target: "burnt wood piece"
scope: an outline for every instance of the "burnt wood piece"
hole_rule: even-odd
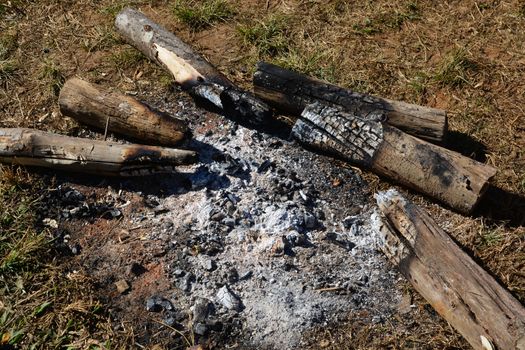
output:
[[[497,173],[494,168],[461,155],[457,153],[411,136],[383,122],[383,114],[370,113],[365,120],[341,109],[343,108],[316,103],[306,107],[292,129],[292,134],[303,144],[335,155],[356,165],[363,167],[441,201],[459,212],[470,213],[474,208],[487,187],[489,180]]]
[[[129,43],[134,46],[149,58],[162,66],[172,74],[178,84],[195,98],[205,100],[224,112],[224,114],[253,125],[264,125],[272,115],[272,111],[269,106],[248,92],[241,90],[194,50],[171,32],[151,20],[142,13],[130,8],[126,8],[117,15],[115,22],[116,29],[125,39]]]
[[[502,287],[446,234],[427,213],[415,205],[407,201],[393,189],[376,195],[377,201],[381,215],[373,215],[374,225],[379,234],[378,244],[389,259],[443,318],[447,321],[476,349],[516,349],[525,350],[525,308],[507,290]]]
[[[317,101],[327,104],[337,105],[352,113],[366,119],[368,115],[382,113],[386,118],[386,122],[406,132],[421,138],[436,142],[443,140],[448,128],[446,112],[442,110],[381,98],[359,93],[334,85],[264,62],[260,62],[253,77],[254,91],[257,96],[266,101],[277,109],[293,115],[300,115],[306,106]]]
[[[139,176],[160,173],[169,173],[176,172],[176,166],[194,163],[197,159],[197,153],[191,151],[134,144],[121,144],[110,142],[71,137],[31,129],[15,128],[0,128],[0,162],[10,164],[45,167],[53,169],[87,173],[99,175],[122,176]]]
[[[99,85],[93,84],[78,78],[72,78],[65,83],[60,93],[59,99],[60,111],[65,115],[75,119],[80,122],[102,130],[106,130],[134,139],[146,144],[169,146],[175,146],[179,144],[190,135],[189,129],[184,121],[152,110],[146,105],[129,96],[108,90]]]

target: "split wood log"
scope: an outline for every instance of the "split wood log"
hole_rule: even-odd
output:
[[[307,105],[316,102],[341,106],[346,110],[364,118],[371,114],[383,113],[386,118],[386,122],[406,132],[421,138],[433,141],[442,141],[448,129],[446,111],[382,98],[359,93],[340,87],[264,62],[260,62],[253,77],[254,91],[256,95],[276,108],[293,115],[300,115]]]
[[[60,93],[59,102],[61,113],[83,123],[99,129],[111,131],[121,135],[130,137],[143,143],[167,146],[174,146],[181,143],[184,139],[190,135],[189,129],[184,121],[159,112],[155,112],[146,105],[129,96],[108,90],[99,85],[93,84],[78,78],[73,78],[66,81]]]
[[[189,129],[184,121],[159,112],[155,112],[146,105],[129,96],[108,90],[99,85],[92,84],[79,78],[73,78],[66,81],[60,93],[59,99],[60,111],[65,115],[75,119],[80,122],[103,130],[107,130],[121,135],[130,137],[143,143],[167,146],[174,146],[181,143],[184,139],[190,135]]]
[[[271,107],[248,92],[242,90],[237,87],[206,60],[175,35],[151,20],[142,13],[127,7],[117,15],[115,22],[116,29],[125,39],[129,43],[134,46],[149,58],[167,69],[173,76],[177,82],[195,98],[206,101],[223,111],[226,115],[254,125],[264,124],[272,115]]]
[[[525,309],[509,292],[502,287],[452,240],[422,209],[407,201],[393,189],[376,195],[382,218],[378,215],[373,215],[373,223],[379,234],[378,244],[389,259],[443,318],[447,320],[475,349],[498,350],[516,349],[525,350]]]
[[[352,163],[369,169],[378,174],[389,178],[436,199],[463,213],[470,213],[474,208],[487,188],[488,182],[496,173],[495,169],[454,152],[419,139],[402,132],[396,128],[382,122],[383,114],[369,114],[365,120],[338,107],[315,103],[306,107],[292,129],[292,135],[305,145],[333,154]]]
[[[194,163],[197,159],[197,154],[192,151],[134,144],[123,144],[64,136],[32,129],[14,128],[0,128],[0,162],[28,166],[35,166],[100,175],[121,176],[136,176],[175,172],[175,166]]]

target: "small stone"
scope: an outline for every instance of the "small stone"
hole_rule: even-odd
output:
[[[317,225],[317,219],[313,214],[306,212],[304,215],[304,219],[305,227],[308,229],[312,229],[316,227]]]
[[[210,259],[206,259],[204,263],[204,267],[207,271],[211,271],[215,270],[217,266],[214,260]]]
[[[343,226],[347,229],[351,229],[354,224],[358,224],[359,222],[360,221],[358,216],[349,216],[345,218],[344,218],[342,222]]]
[[[201,323],[197,323],[193,326],[193,330],[195,334],[203,336],[208,332],[208,328],[206,325],[206,324]]]
[[[412,298],[410,294],[404,294],[401,300],[397,306],[397,308],[400,314],[402,314],[402,315],[410,313],[412,310],[411,306],[412,304]]]
[[[271,255],[276,256],[280,256],[284,255],[286,244],[285,240],[283,237],[279,237],[277,238],[276,238],[270,249],[270,251]]]
[[[223,212],[216,212],[210,216],[210,220],[219,222],[219,221],[223,220],[226,216]]]
[[[225,285],[217,292],[216,296],[219,303],[229,310],[233,310],[238,312],[242,310],[242,305],[240,299],[230,291],[228,287]]]
[[[201,323],[205,322],[209,315],[213,313],[214,312],[214,308],[213,303],[209,300],[205,298],[198,298],[193,306],[190,308],[192,312],[193,316],[193,319],[192,317],[194,323],[201,322]]]
[[[182,278],[178,286],[180,290],[186,293],[188,293],[191,291],[192,285],[195,279],[195,277],[193,274],[189,273],[182,277]]]
[[[307,242],[306,235],[302,234],[295,230],[291,230],[290,232],[286,234],[286,239],[290,244],[292,247],[301,246],[305,246]]]
[[[235,225],[235,219],[231,218],[232,217],[228,217],[222,220],[222,224],[223,224],[229,227],[234,227]]]
[[[171,327],[175,325],[176,321],[176,319],[175,318],[171,316],[167,316],[164,320],[164,323],[169,326]]]
[[[175,269],[174,272],[175,277],[181,277],[185,275],[185,272],[183,270],[179,269]]]
[[[173,305],[172,304],[169,300],[163,298],[159,303],[162,308],[167,311],[173,311],[174,309]]]
[[[372,323],[376,324],[381,323],[383,322],[383,318],[380,316],[373,316],[372,319]]]
[[[162,309],[161,305],[158,304],[158,298],[156,297],[152,297],[146,300],[146,310],[150,312],[158,312],[162,311]]]
[[[120,210],[115,208],[110,210],[109,209],[109,214],[110,214],[112,218],[116,218],[121,216],[122,214]]]
[[[266,160],[258,167],[257,172],[258,173],[260,174],[266,172],[266,170],[267,170],[272,167],[275,167],[275,163],[274,163],[270,160]]]
[[[116,287],[118,292],[121,294],[125,293],[126,292],[130,289],[130,287],[126,280],[122,280],[124,279],[117,281],[115,284]]]
[[[43,220],[43,224],[46,226],[56,229],[58,228],[58,224],[56,220],[54,219],[46,218]]]
[[[80,254],[81,248],[82,247],[78,244],[76,244],[71,247],[70,248],[71,252],[73,255],[77,255]]]
[[[328,339],[324,339],[322,340],[321,340],[319,344],[320,348],[328,348],[326,347],[330,346],[330,341]]]
[[[240,276],[239,275],[239,280],[241,280],[241,281],[250,279],[253,275],[253,272],[252,271],[248,271],[246,272]]]
[[[228,282],[228,283],[233,284],[239,281],[239,275],[237,269],[236,269],[233,267],[229,268],[226,275]]]

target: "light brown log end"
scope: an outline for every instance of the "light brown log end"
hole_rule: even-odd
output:
[[[154,110],[130,96],[115,92],[96,84],[92,84],[79,78],[70,78],[64,85],[60,93],[59,102],[61,113],[87,125],[103,130],[107,127],[108,131],[148,144],[168,146],[174,146],[178,145],[191,135],[186,122]]]

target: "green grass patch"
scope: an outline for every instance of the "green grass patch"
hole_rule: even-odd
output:
[[[134,67],[146,61],[146,57],[142,53],[137,50],[133,48],[128,48],[130,49],[125,49],[114,53],[109,56],[109,60],[116,68],[121,69],[126,69]]]
[[[338,67],[335,61],[330,56],[328,52],[320,49],[310,52],[305,52],[301,51],[296,48],[290,48],[288,51],[270,60],[273,63],[282,67],[324,80],[331,83],[338,83]]]
[[[0,86],[5,86],[8,80],[9,81],[13,76],[14,78],[15,73],[18,68],[16,61],[12,60],[0,60]]]
[[[405,22],[417,20],[421,18],[420,10],[416,2],[409,2],[404,5],[403,9],[379,13],[378,15],[367,18],[360,23],[356,23],[352,27],[355,33],[362,35],[372,35],[382,33],[389,29],[400,30]]]
[[[61,89],[65,81],[65,77],[58,66],[53,60],[47,59],[43,62],[40,73],[40,78],[46,81],[50,91],[56,96],[58,96]]]
[[[467,52],[463,49],[456,49],[451,51],[443,61],[439,69],[432,79],[443,86],[460,87],[466,84],[470,84],[469,75],[473,72],[477,70],[477,66],[475,62],[467,57]]]
[[[135,0],[118,0],[116,1],[111,1],[111,3],[105,6],[100,9],[100,13],[101,13],[108,16],[113,20],[120,11],[126,7],[136,7],[145,3],[145,1]]]
[[[17,40],[16,35],[8,33],[0,36],[0,86],[5,86],[8,80],[13,77],[18,67],[16,60],[12,59],[11,56],[12,52],[16,49],[17,45]]]
[[[482,227],[479,234],[478,238],[475,245],[479,248],[486,248],[498,245],[503,239],[502,232],[501,228],[494,228]]]
[[[94,27],[90,30],[89,35],[84,38],[82,44],[84,50],[90,52],[102,50],[109,49],[119,44],[123,43],[122,39],[119,37],[113,28],[113,25],[99,25]]]
[[[182,0],[177,0],[172,7],[173,15],[180,21],[194,30],[201,30],[209,27],[215,23],[224,22],[232,18],[236,14],[230,3],[224,0],[206,0],[202,1]]]
[[[240,25],[237,30],[244,44],[256,48],[258,57],[261,58],[277,55],[289,51],[290,40],[289,17],[281,14],[274,14],[262,21],[257,21],[251,24]]]
[[[409,82],[409,86],[414,93],[419,96],[424,95],[427,90],[428,85],[430,77],[426,73],[422,72],[416,72],[416,74],[411,78]]]

